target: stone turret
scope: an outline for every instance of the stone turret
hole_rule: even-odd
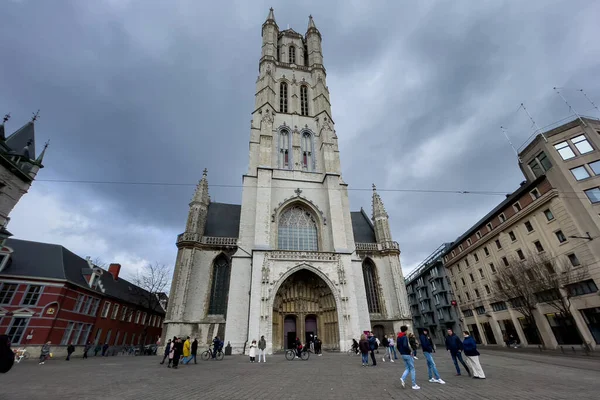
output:
[[[191,202],[189,203],[190,209],[186,229],[186,233],[194,233],[199,236],[203,235],[207,217],[208,207],[210,203],[210,199],[208,191],[207,171],[205,168],[202,178],[199,182]]]
[[[372,211],[372,218],[375,230],[376,239],[378,243],[388,242],[392,240],[390,227],[389,224],[389,218],[382,201],[378,193],[377,193],[375,184],[373,184]]]
[[[262,46],[261,63],[264,61],[277,61],[277,47],[279,31],[279,28],[275,20],[273,8],[270,8],[268,16],[262,27]]]

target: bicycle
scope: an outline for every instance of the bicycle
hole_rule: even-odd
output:
[[[27,352],[27,350],[23,348],[20,348],[14,351],[15,355],[15,360],[18,364],[23,359],[28,359],[30,356],[29,352]]]
[[[358,348],[358,347],[356,348],[351,348],[347,350],[347,355],[351,356],[355,355],[359,355],[361,354]]]
[[[292,361],[296,358],[298,358],[296,349],[287,349],[285,353],[285,357],[288,361]],[[305,347],[303,347],[300,352],[300,359],[304,360],[304,361],[309,359],[311,351]]]
[[[213,353],[212,349],[215,347],[211,345],[208,350],[204,351],[201,355],[201,360],[206,361],[212,358]],[[215,358],[219,361],[223,360],[224,358],[224,354],[221,348],[216,351],[216,356]]]

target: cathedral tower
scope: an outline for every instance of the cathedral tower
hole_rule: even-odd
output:
[[[373,194],[373,223],[364,211],[350,212],[347,185],[342,178],[337,136],[332,115],[322,48],[322,37],[311,15],[304,35],[288,28],[280,31],[272,8],[262,26],[262,48],[256,85],[255,105],[251,124],[248,171],[243,177],[242,206],[210,202],[205,174],[192,201],[186,231],[178,237],[178,252],[167,318],[166,338],[176,335],[197,335],[202,342],[218,335],[231,345],[234,353],[245,352],[250,342],[265,335],[269,352],[287,348],[296,337],[306,340],[312,335],[319,335],[325,349],[346,350],[363,330],[373,330],[383,335],[398,331],[401,324],[410,322],[399,256],[399,246],[392,239],[387,215],[378,193]]]

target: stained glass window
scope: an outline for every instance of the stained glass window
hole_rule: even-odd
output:
[[[213,272],[209,308],[208,315],[225,315],[227,306],[230,275],[230,267],[229,262],[225,256],[221,255],[215,260],[213,267]]]
[[[379,294],[375,270],[375,266],[373,264],[370,260],[365,260],[362,267],[368,307],[370,313],[381,313],[379,298]]]
[[[295,250],[318,251],[317,224],[312,214],[300,206],[292,206],[283,212],[279,220],[278,239],[278,248],[284,250]]]

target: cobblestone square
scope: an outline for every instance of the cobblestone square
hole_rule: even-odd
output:
[[[61,359],[54,359],[41,366],[31,359],[18,364],[8,373],[0,377],[0,400],[71,399],[136,399],[153,400],[176,399],[337,399],[504,399],[597,399],[600,391],[600,364],[598,358],[575,358],[493,351],[487,352],[482,348],[481,362],[487,377],[486,381],[471,379],[466,376],[455,377],[451,359],[445,351],[438,351],[435,356],[440,373],[447,385],[428,383],[425,360],[421,357],[416,361],[417,381],[422,390],[402,389],[399,379],[403,370],[401,359],[393,363],[381,362],[381,353],[376,367],[363,368],[359,357],[336,353],[327,353],[320,357],[312,357],[307,361],[287,361],[282,353],[268,357],[266,364],[260,363],[250,364],[246,356],[230,356],[221,361],[203,361],[174,370],[159,364],[159,357],[141,356],[92,357],[87,360],[75,358],[68,362]]]

